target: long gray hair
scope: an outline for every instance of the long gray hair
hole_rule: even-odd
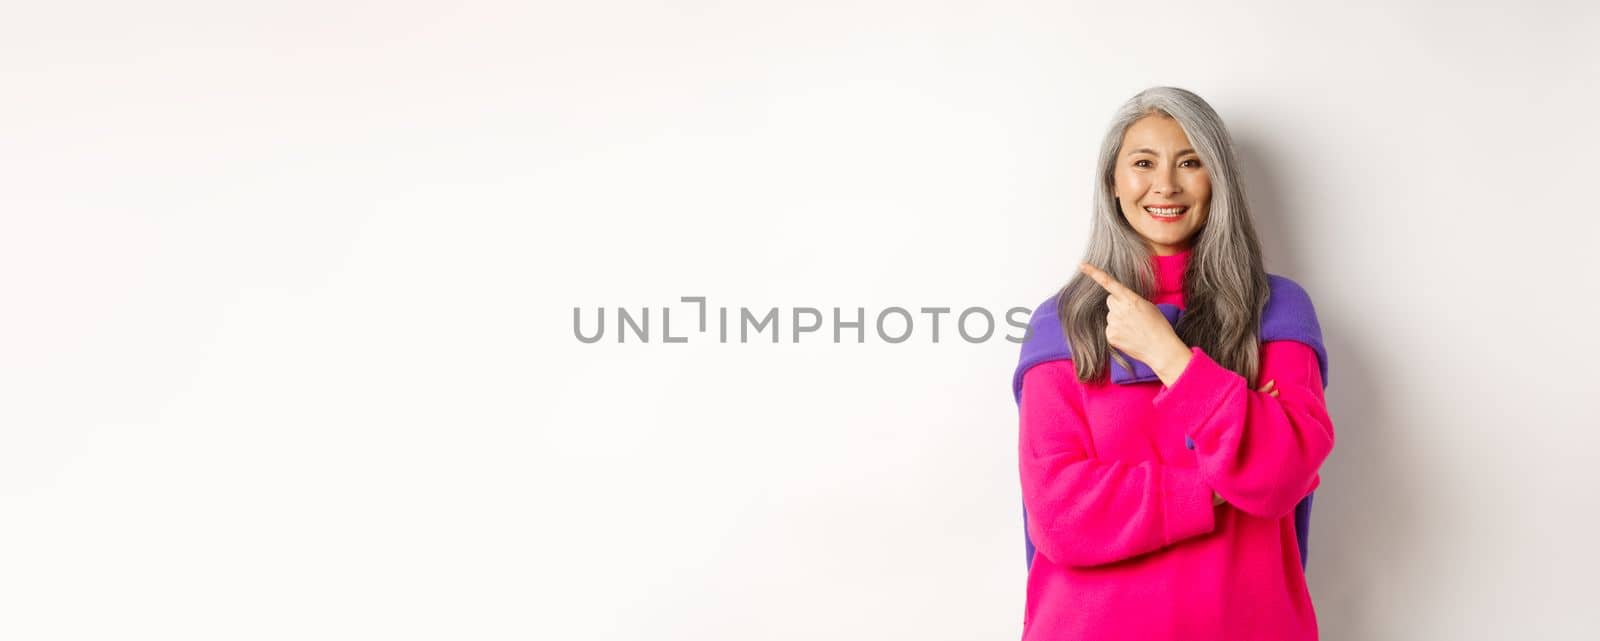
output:
[[[1103,139],[1097,168],[1092,229],[1084,260],[1099,267],[1149,300],[1155,287],[1151,253],[1137,231],[1124,219],[1114,194],[1114,170],[1127,127],[1149,114],[1174,118],[1184,131],[1206,170],[1212,187],[1207,221],[1196,231],[1187,268],[1183,276],[1185,310],[1175,329],[1185,345],[1201,347],[1215,362],[1243,376],[1254,389],[1259,365],[1259,326],[1270,288],[1230,136],[1217,112],[1198,95],[1177,87],[1152,87],[1130,98],[1116,113]],[[1086,275],[1078,271],[1061,290],[1057,308],[1080,382],[1104,381],[1109,372],[1108,354],[1131,371],[1124,354],[1110,350],[1105,334],[1108,293]]]

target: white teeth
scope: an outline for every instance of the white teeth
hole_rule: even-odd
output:
[[[1186,211],[1188,207],[1168,208],[1157,208],[1145,207],[1146,211],[1159,216],[1175,216]]]

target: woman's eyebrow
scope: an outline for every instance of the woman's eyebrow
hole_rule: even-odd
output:
[[[1148,148],[1138,148],[1130,151],[1129,154],[1145,153],[1160,156],[1160,154]],[[1193,149],[1187,148],[1177,152],[1176,156],[1181,156],[1190,153],[1194,153]]]

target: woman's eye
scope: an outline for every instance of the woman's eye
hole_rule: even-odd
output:
[[[1139,161],[1135,161],[1134,166],[1140,167],[1144,167],[1145,165],[1141,163],[1148,163],[1151,161],[1145,160],[1137,160]]]
[[[1199,166],[1199,162],[1196,160],[1192,159],[1188,159],[1182,162],[1187,163],[1193,163],[1192,167],[1193,166]],[[1182,164],[1181,162],[1180,165]]]

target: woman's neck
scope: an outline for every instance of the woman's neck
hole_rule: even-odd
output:
[[[1167,256],[1155,255],[1151,257],[1155,278],[1155,289],[1152,302],[1176,304],[1182,306],[1183,284],[1183,276],[1192,253],[1192,247]]]

